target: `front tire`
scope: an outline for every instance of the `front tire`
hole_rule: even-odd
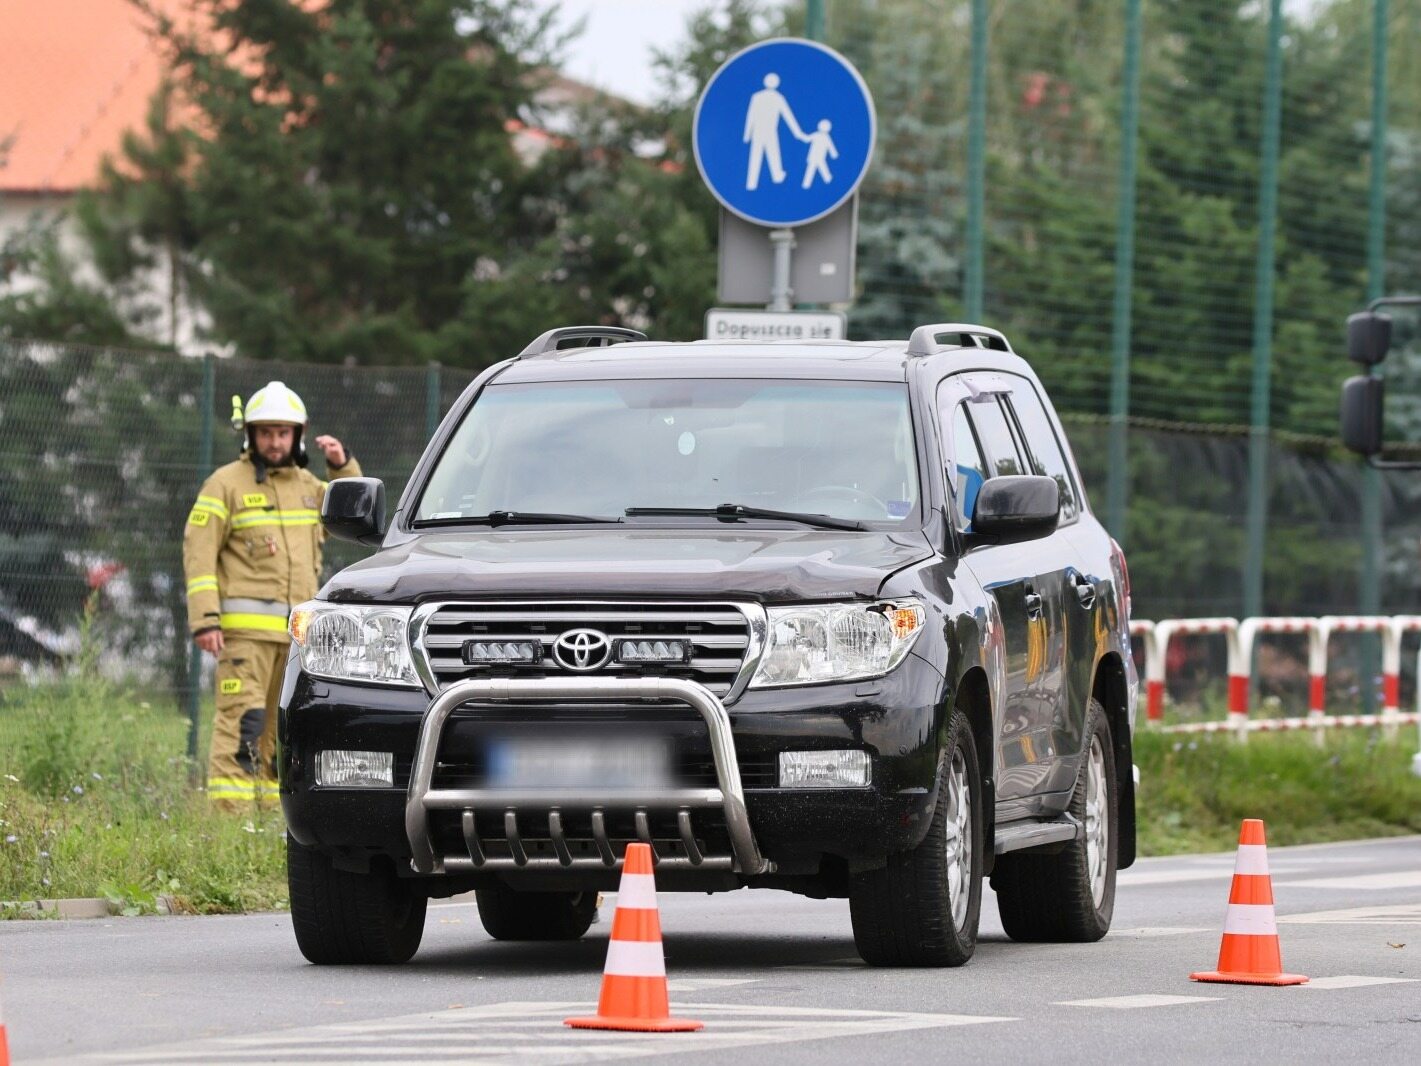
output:
[[[850,884],[850,904],[855,943],[862,958],[872,966],[961,967],[974,953],[979,922],[983,844],[982,785],[974,738],[965,714],[958,708],[952,716],[932,821],[924,840],[915,848],[889,856],[885,867],[855,875]]]
[[[596,916],[598,903],[598,892],[519,892],[501,886],[476,890],[477,909],[484,928],[494,939],[514,941],[562,941],[579,939],[586,933]]]
[[[1098,700],[1092,699],[1087,720],[1086,752],[1068,811],[1084,825],[1084,835],[1055,854],[1011,853],[998,857],[991,879],[1004,929],[1013,940],[1028,942],[1094,942],[1107,934],[1113,915],[1118,847],[1118,803],[1112,738],[1105,712]]]
[[[415,882],[398,878],[391,869],[372,866],[366,874],[337,869],[329,857],[315,849],[298,844],[287,835],[288,882],[293,926],[300,951],[314,964],[394,964],[406,962],[415,954],[421,942],[428,900]]]

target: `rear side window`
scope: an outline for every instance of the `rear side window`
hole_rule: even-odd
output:
[[[989,477],[1024,474],[1015,441],[1005,413],[998,399],[994,397],[967,404],[968,415],[976,431],[977,438],[986,454],[988,463]]]
[[[1062,447],[1038,393],[1030,382],[1023,378],[1012,376],[1012,405],[1025,440],[1033,473],[1051,477],[1059,484],[1062,522],[1073,520],[1079,513],[1078,495]]]

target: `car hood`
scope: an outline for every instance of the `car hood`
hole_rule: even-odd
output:
[[[696,530],[534,530],[429,533],[384,550],[336,574],[319,594],[326,600],[357,603],[410,603],[451,597],[662,598],[740,597],[766,603],[872,597],[891,573],[931,556],[931,548],[921,532],[821,531],[740,528]]]

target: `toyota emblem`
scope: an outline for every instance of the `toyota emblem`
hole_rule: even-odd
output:
[[[598,630],[581,628],[567,631],[558,637],[553,646],[553,657],[565,669],[577,672],[590,672],[602,668],[611,657],[612,643],[606,635]]]

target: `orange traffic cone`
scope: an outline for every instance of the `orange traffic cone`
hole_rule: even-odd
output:
[[[10,1062],[3,1012],[3,1002],[0,1000],[0,1066],[9,1066]]]
[[[1309,977],[1283,972],[1266,850],[1264,823],[1257,819],[1246,819],[1242,824],[1238,851],[1217,970],[1190,974],[1194,981],[1282,986],[1306,983]]]
[[[632,843],[627,846],[596,1017],[568,1018],[564,1024],[577,1028],[662,1032],[694,1031],[704,1028],[701,1021],[670,1018],[667,983],[650,848],[646,843]]]

